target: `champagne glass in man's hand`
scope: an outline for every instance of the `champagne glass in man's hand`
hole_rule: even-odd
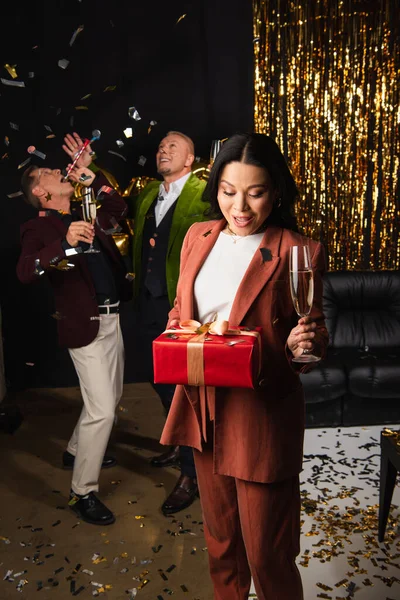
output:
[[[94,225],[96,220],[97,210],[96,202],[93,191],[91,187],[86,187],[83,193],[82,204],[83,220]],[[94,248],[92,240],[88,249],[83,252],[87,253],[99,253],[100,251]]]
[[[299,317],[308,317],[312,308],[314,296],[314,286],[313,273],[309,250],[309,246],[292,246],[290,249],[290,263],[289,267],[290,275],[290,289],[294,307]],[[316,362],[320,360],[320,357],[314,355],[310,349],[303,349],[302,355],[292,358],[293,362],[305,363]]]

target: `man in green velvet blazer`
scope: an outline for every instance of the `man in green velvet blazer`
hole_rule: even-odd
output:
[[[204,216],[204,212],[207,206],[202,200],[202,196],[206,183],[202,180],[198,179],[196,175],[190,174],[177,200],[169,232],[167,256],[165,264],[167,288],[169,301],[172,308],[176,293],[176,288],[179,275],[180,255],[182,244],[187,231],[193,223],[210,219]],[[147,213],[159,194],[160,181],[154,181],[149,183],[139,196],[135,209],[133,256],[133,267],[135,275],[135,282],[139,282],[141,277],[142,257],[143,231]],[[135,284],[134,293],[138,298],[140,286]]]
[[[195,157],[193,141],[184,134],[172,131],[161,141],[156,154],[157,170],[164,180],[149,183],[137,198],[134,213],[133,259],[135,308],[137,321],[138,353],[144,368],[144,378],[150,382],[160,397],[167,413],[171,404],[175,386],[163,384],[154,384],[152,350],[152,341],[165,330],[168,319],[168,314],[173,305],[179,273],[181,247],[187,231],[192,224],[210,219],[204,214],[208,206],[202,199],[205,182],[200,180],[190,171]],[[162,454],[153,458],[151,464],[156,467],[180,464],[181,475],[175,487],[161,507],[164,514],[173,514],[188,507],[196,497],[198,491],[192,449],[188,447],[172,447]]]

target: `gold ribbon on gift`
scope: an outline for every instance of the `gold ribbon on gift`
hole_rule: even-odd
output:
[[[204,324],[194,320],[188,320],[179,322],[179,329],[167,329],[163,333],[179,335],[190,335],[187,346],[187,363],[188,385],[195,386],[205,386],[204,371],[204,343],[208,334],[224,336],[226,335],[245,336],[251,336],[257,338],[259,346],[259,363],[258,374],[261,369],[261,337],[259,332],[236,328],[229,328],[229,321],[217,320]]]

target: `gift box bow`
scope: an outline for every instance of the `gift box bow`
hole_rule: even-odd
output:
[[[189,336],[187,347],[187,357],[188,385],[201,386],[205,386],[204,371],[204,342],[208,340],[207,335],[224,336],[250,336],[257,339],[259,347],[259,355],[258,374],[261,372],[261,337],[259,332],[245,328],[231,328],[228,321],[218,320],[203,324],[194,320],[187,320],[185,321],[180,321],[178,328],[171,328],[163,332],[173,339],[178,339],[182,336]],[[227,344],[233,346],[242,340],[233,340]]]

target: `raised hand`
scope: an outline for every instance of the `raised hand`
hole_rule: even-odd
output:
[[[74,160],[77,154],[82,147],[84,143],[78,133],[74,132],[71,134],[67,134],[64,138],[64,143],[62,146],[63,150],[71,157],[72,161]],[[77,168],[83,167],[87,167],[91,164],[92,160],[92,150],[89,144],[85,149],[82,154],[79,158],[76,164]]]

